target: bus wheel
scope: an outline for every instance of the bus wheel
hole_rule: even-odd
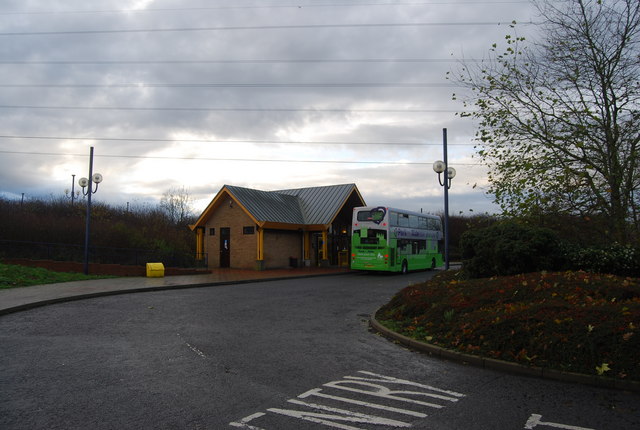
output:
[[[404,260],[402,264],[401,271],[402,274],[405,275],[408,273],[408,265],[406,260]]]

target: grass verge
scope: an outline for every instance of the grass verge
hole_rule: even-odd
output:
[[[467,280],[462,279],[459,272],[449,271],[438,275],[428,282],[405,288],[380,309],[375,318],[385,327],[411,338],[463,353],[518,363],[524,365],[627,380],[640,381],[640,279],[579,272],[548,273],[542,272],[514,276]]]
[[[44,284],[56,283],[83,280],[92,280],[112,277],[113,276],[87,275],[76,273],[56,272],[41,268],[15,265],[9,265],[0,263],[0,289],[4,289]]]

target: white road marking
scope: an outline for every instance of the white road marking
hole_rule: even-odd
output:
[[[549,422],[542,422],[541,420],[542,416],[538,414],[532,414],[525,425],[524,429],[528,430],[533,429],[538,426],[543,426],[562,429],[571,430],[593,430],[595,429],[581,427]]]
[[[350,430],[354,429],[359,430],[364,430],[359,428],[337,423],[333,421],[342,421],[346,422],[378,425],[407,428],[412,426],[411,424],[400,421],[359,413],[312,403],[308,403],[292,399],[287,402],[315,409],[330,412],[337,415],[333,415],[295,410],[289,410],[273,408],[267,410],[268,411],[288,416],[337,428]]]
[[[194,352],[198,355],[203,358],[206,358],[206,355],[201,351],[195,347],[186,342],[184,343]]]
[[[421,412],[358,399],[334,395],[329,393],[326,388],[315,388],[302,393],[295,399],[288,399],[288,403],[309,408],[317,412],[307,410],[278,408],[269,408],[264,412],[255,413],[239,420],[229,423],[230,426],[251,430],[267,430],[248,423],[261,418],[265,421],[269,415],[279,415],[323,425],[344,430],[366,430],[355,425],[361,424],[367,427],[371,425],[404,428],[412,427],[411,423],[315,403],[308,403],[298,399],[319,398],[392,413],[407,415],[418,418],[426,418],[427,414]],[[440,409],[446,407],[441,404],[422,401],[412,398],[422,396],[446,402],[456,402],[466,395],[453,391],[440,389],[432,386],[364,371],[357,372],[364,376],[346,376],[341,380],[328,382],[323,387],[377,397],[389,401],[398,401],[426,407]],[[383,384],[392,385],[403,385],[414,388],[413,390],[393,390]]]
[[[348,398],[330,395],[322,392],[322,389],[317,388],[308,391],[298,396],[298,398],[306,398],[310,396],[316,396],[362,406],[377,409],[423,418],[427,417],[427,414],[422,413],[409,410],[403,409],[356,400]]]
[[[233,422],[229,423],[230,426],[247,429],[252,430],[265,430],[264,428],[248,425],[248,422],[252,421],[254,419],[259,418],[267,414],[265,413],[259,412],[254,414],[253,414],[242,419],[238,422]]]
[[[194,346],[183,340],[184,342],[191,350],[202,358],[206,359],[207,358],[205,354],[204,353]],[[179,333],[176,335],[182,339],[181,335]]]
[[[325,384],[323,386],[338,389],[388,399],[411,403],[424,406],[440,409],[444,407],[443,405],[416,400],[409,397],[403,397],[399,395],[416,395],[435,396],[428,393],[423,393],[415,391],[394,391],[381,385],[358,381],[347,380],[345,381],[336,381]],[[351,387],[350,385],[358,385],[362,387],[368,387],[373,388],[370,390]],[[456,401],[458,399],[444,398],[442,400]]]
[[[444,394],[448,394],[455,397],[465,397],[464,394],[452,391],[440,389],[432,386],[387,376],[376,374],[371,372],[363,371],[358,371],[358,373],[373,376],[375,377],[375,379],[358,377],[346,376],[345,379],[366,381],[373,382],[378,382],[395,383],[418,387],[432,391],[439,392]]]

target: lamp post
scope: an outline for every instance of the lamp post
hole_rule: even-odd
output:
[[[438,175],[439,184],[444,188],[444,232],[445,270],[448,270],[450,265],[449,260],[449,212],[448,191],[451,187],[452,180],[456,175],[456,170],[452,167],[448,167],[447,142],[447,129],[443,128],[443,151],[444,161],[439,160],[433,163],[433,169]],[[442,179],[440,175],[444,173],[444,179]]]
[[[69,189],[65,189],[65,195],[69,198],[71,199],[71,204],[73,207],[75,199],[79,194],[79,192],[75,192],[75,174],[72,174],[72,185],[70,195],[69,194]]]
[[[81,187],[83,195],[87,196],[86,215],[85,237],[84,254],[84,274],[89,275],[89,250],[91,221],[91,197],[93,193],[97,192],[98,185],[103,179],[102,175],[98,173],[93,174],[93,156],[94,148],[90,146],[89,171],[89,179],[84,177],[80,178],[78,182]],[[95,191],[93,188],[93,184],[95,184]]]

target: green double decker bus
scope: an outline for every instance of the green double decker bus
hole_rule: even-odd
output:
[[[356,207],[353,211],[351,244],[352,248],[350,268],[357,270],[398,272],[406,273],[410,270],[432,269],[443,265],[443,236],[441,219],[437,216],[380,206],[378,207]]]

